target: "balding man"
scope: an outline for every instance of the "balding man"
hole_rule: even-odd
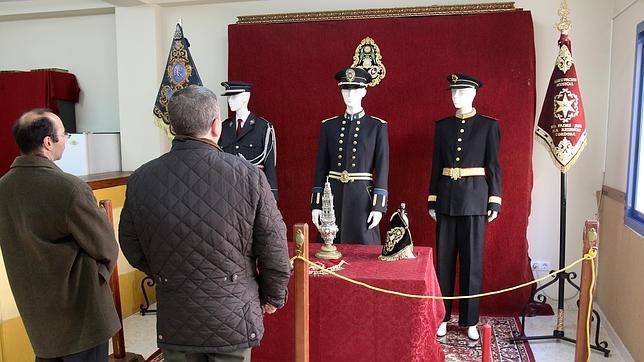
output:
[[[98,207],[92,192],[86,183],[74,176],[63,172],[52,162],[61,158],[69,135],[65,130],[60,118],[47,109],[35,109],[22,115],[13,126],[13,135],[22,154],[14,161],[9,171],[0,180],[0,245],[10,285],[19,311],[38,361],[107,361],[108,340],[121,326],[116,313],[108,282],[118,256],[118,249],[112,228],[106,216]]]

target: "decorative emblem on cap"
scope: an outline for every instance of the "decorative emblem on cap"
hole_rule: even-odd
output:
[[[457,75],[455,74],[451,74],[451,79],[452,83],[455,83],[459,79]]]
[[[372,76],[372,80],[367,86],[374,86],[380,83],[381,80],[385,78],[386,72],[386,68],[382,62],[382,58],[379,47],[371,37],[365,37],[356,48],[353,58],[353,62],[352,67],[356,67],[364,69]]]
[[[347,69],[345,75],[346,78],[348,82],[353,82],[355,78],[355,71],[352,69]]]

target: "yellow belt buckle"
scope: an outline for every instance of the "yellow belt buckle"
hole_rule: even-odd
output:
[[[452,168],[450,174],[451,172],[450,178],[454,180],[457,180],[461,178],[461,169],[459,168]]]
[[[345,169],[340,175],[340,181],[343,183],[348,183],[350,181],[350,177],[347,171]]]

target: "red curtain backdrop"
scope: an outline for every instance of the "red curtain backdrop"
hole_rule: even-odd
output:
[[[11,129],[16,119],[24,112],[34,108],[50,108],[58,115],[56,99],[72,102],[78,102],[80,91],[76,77],[70,73],[42,70],[44,71],[16,72],[0,72],[0,102],[2,111],[0,113],[0,176],[7,172],[15,157],[19,155],[19,151],[14,141]]]
[[[389,206],[388,218],[401,202],[406,202],[415,245],[435,246],[435,224],[429,217],[426,210],[435,121],[455,113],[446,77],[450,72],[459,72],[474,75],[485,83],[473,103],[478,112],[499,119],[501,134],[500,156],[503,174],[503,207],[499,218],[489,225],[486,240],[483,290],[490,291],[513,286],[532,279],[526,234],[531,201],[532,179],[531,161],[535,112],[535,62],[533,26],[530,11],[518,11],[455,16],[437,16],[275,24],[229,25],[229,79],[254,82],[249,109],[275,124],[277,143],[277,165],[280,194],[279,206],[289,227],[298,222],[310,222],[309,204],[321,120],[344,113],[345,107],[334,76],[335,72],[351,64],[356,47],[364,37],[372,37],[380,49],[387,72],[380,85],[369,89],[363,103],[366,113],[388,120],[390,145]],[[519,291],[486,298],[481,301],[481,314],[513,315],[520,312],[529,295],[529,287]],[[383,218],[381,229],[389,223]]]

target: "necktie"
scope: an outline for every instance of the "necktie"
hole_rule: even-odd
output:
[[[239,119],[237,120],[236,135],[239,136],[240,131],[242,127],[242,124],[243,120],[241,119]]]

